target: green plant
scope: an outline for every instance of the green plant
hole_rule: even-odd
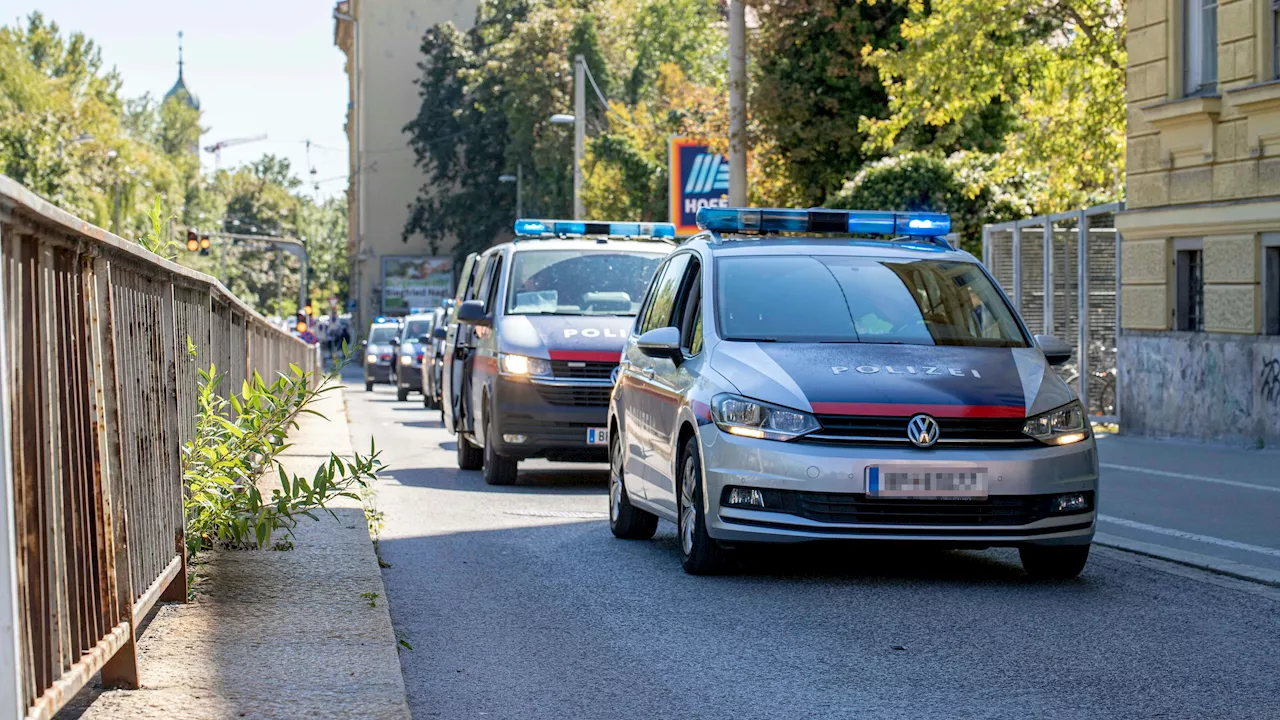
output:
[[[167,224],[173,217],[165,217],[162,210],[161,199],[157,196],[154,206],[146,215],[151,226],[150,230],[138,237],[138,244],[150,252],[170,260],[174,259],[175,255],[169,251],[178,245],[169,235]]]
[[[381,596],[378,592],[367,591],[360,594],[361,598],[367,601],[370,608],[375,608],[377,605],[377,599]]]
[[[232,547],[267,547],[273,532],[282,528],[291,534],[301,516],[318,519],[314,511],[323,510],[336,517],[327,504],[340,496],[360,500],[359,491],[367,486],[384,467],[372,442],[369,454],[354,453],[350,460],[331,454],[310,479],[287,472],[277,457],[290,446],[287,434],[298,427],[297,418],[304,413],[324,417],[308,406],[322,394],[337,388],[330,375],[313,385],[312,374],[292,365],[291,372],[268,384],[258,373],[244,382],[240,393],[224,397],[217,392],[222,378],[213,367],[200,373],[197,422],[194,440],[183,448],[183,478],[187,487],[186,508],[188,554],[217,545]],[[269,471],[278,475],[280,485],[266,498],[258,485]]]
[[[397,640],[398,645],[402,648],[412,651],[413,647],[407,638],[409,637],[407,632],[402,630],[396,630],[394,634]]]

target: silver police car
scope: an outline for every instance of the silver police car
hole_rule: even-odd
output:
[[[707,208],[697,214],[702,233],[681,245],[659,267],[625,345],[609,411],[611,529],[618,538],[652,538],[659,517],[677,523],[684,569],[697,575],[718,570],[735,544],[843,539],[926,542],[956,547],[1017,546],[1027,573],[1040,578],[1073,578],[1085,567],[1095,527],[1099,470],[1095,442],[1081,405],[1052,367],[1069,359],[1070,347],[1050,336],[1032,336],[980,262],[944,241],[951,220],[939,214]]]

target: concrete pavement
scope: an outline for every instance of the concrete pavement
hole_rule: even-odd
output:
[[[674,528],[663,522],[654,541],[622,542],[608,534],[604,467],[524,463],[516,487],[485,486],[480,473],[456,470],[454,441],[416,395],[399,404],[388,386],[369,394],[353,384],[348,393],[353,442],[362,445],[375,435],[393,467],[380,488],[387,523],[380,544],[391,567],[383,571],[393,622],[416,649],[400,654],[411,710],[419,718],[872,718],[1280,718],[1280,590],[1106,548],[1097,548],[1079,581],[1039,584],[1026,580],[1014,552],[908,552],[880,546],[804,546],[748,555],[742,571],[725,577],[693,578],[680,571]],[[1106,493],[1106,513],[1128,512]]]
[[[1103,542],[1280,586],[1280,452],[1268,450],[1245,450],[1186,442],[1100,435],[1098,441],[1101,477],[1099,528]]]
[[[139,639],[141,690],[101,692],[96,680],[59,715],[60,720],[77,717],[95,720],[189,718],[193,720],[253,719],[352,719],[407,720],[409,714],[384,589],[361,504],[354,500],[339,500],[333,505],[339,520],[322,513],[316,522],[301,518],[291,550],[209,551],[196,571],[200,578],[194,600],[188,604],[162,604]],[[313,406],[329,420],[303,415],[290,440],[296,444],[283,456],[287,470],[310,477],[331,452],[349,456],[351,449],[341,392],[332,392]],[[364,593],[377,595],[372,607]]]

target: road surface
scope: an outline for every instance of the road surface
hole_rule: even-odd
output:
[[[673,525],[663,523],[654,541],[628,543],[608,534],[605,467],[523,463],[520,484],[505,489],[486,486],[479,473],[456,470],[453,439],[416,395],[398,404],[389,386],[346,385],[352,440],[361,449],[374,437],[391,469],[379,483],[378,505],[386,515],[380,550],[391,566],[383,571],[393,623],[414,649],[400,653],[410,704],[416,718],[579,718],[621,720],[667,718],[1280,718],[1280,590],[1106,548],[1097,548],[1080,580],[1052,585],[1029,582],[1012,551],[906,552],[884,547],[808,546],[752,555],[729,577],[694,578],[680,570]],[[1104,485],[1105,512],[1158,528],[1178,524],[1171,510],[1128,511],[1121,504],[1183,485],[1211,506],[1214,493],[1235,493],[1246,488],[1135,473]],[[1229,536],[1231,523],[1207,520],[1194,530]],[[1137,462],[1112,452],[1113,465]],[[1182,467],[1187,475],[1214,469]]]

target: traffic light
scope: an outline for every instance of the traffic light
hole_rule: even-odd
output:
[[[313,312],[313,308],[310,304],[306,304],[303,309],[303,313],[307,316],[311,316]]]
[[[210,238],[208,234],[202,234],[199,239],[199,246],[201,251],[201,255],[207,256],[211,243]]]
[[[297,313],[296,316],[297,322],[295,328],[298,333],[302,333],[308,330],[307,314],[302,313]]]
[[[187,237],[186,246],[189,252],[195,252],[200,249],[200,243],[195,230],[193,229],[187,229]]]

